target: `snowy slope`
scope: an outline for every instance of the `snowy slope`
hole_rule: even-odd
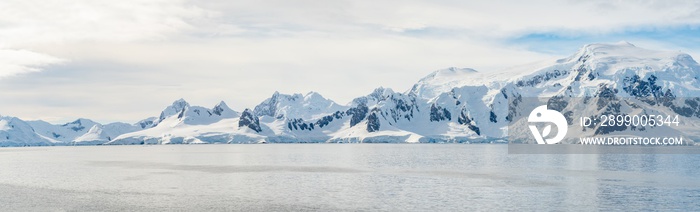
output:
[[[408,93],[414,94],[420,98],[425,99],[431,99],[443,93],[448,92],[453,88],[469,85],[467,79],[478,76],[480,74],[476,70],[468,68],[461,68],[451,67],[444,69],[438,70],[419,80],[411,89]]]
[[[80,145],[92,145],[101,144],[109,141],[111,138],[110,136],[106,134],[102,126],[100,125],[94,125],[88,132],[80,136],[73,140],[73,144]]]
[[[331,100],[327,99],[315,92],[310,92],[305,95],[299,94],[288,95],[275,92],[271,97],[265,100],[255,107],[254,111],[256,116],[270,116],[278,119],[285,118],[293,118],[312,119],[317,118],[321,115],[330,113],[344,109],[344,107],[337,104]]]
[[[27,123],[19,119],[14,117],[0,116],[0,146],[39,146],[52,145],[51,141],[34,132],[33,128]]]
[[[88,132],[96,123],[88,119],[77,119],[75,121],[60,125],[56,125],[43,121],[39,120],[35,121],[27,121],[37,133],[43,136],[54,140],[61,143],[68,143],[72,141],[76,138]]]
[[[96,124],[91,127],[86,133],[72,140],[69,144],[76,145],[92,145],[103,144],[112,140],[120,135],[140,130],[142,129],[140,125],[134,124],[135,125],[123,123],[116,122],[118,123],[111,123],[106,125]]]
[[[238,120],[239,114],[228,107],[223,101],[216,105],[210,109],[198,106],[192,106],[183,99],[179,99],[169,106],[164,109],[159,117],[149,128],[139,131],[121,134],[104,143],[109,144],[169,144],[192,143],[227,143],[232,138],[230,134],[233,124]]]
[[[90,144],[98,144],[103,143],[119,135],[129,132],[137,131],[143,129],[139,126],[125,123],[111,123],[104,126],[91,120],[81,118],[69,123],[58,125],[51,124],[47,122],[39,120],[27,122],[34,130],[39,135],[51,141],[55,145]],[[94,137],[96,133],[100,134],[99,139],[95,138],[95,140],[84,140],[86,139]]]

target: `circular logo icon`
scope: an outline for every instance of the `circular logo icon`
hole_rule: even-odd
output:
[[[534,109],[530,114],[528,118],[528,123],[553,123],[557,128],[557,135],[551,138],[545,139],[551,132],[551,125],[547,125],[541,132],[541,134],[536,125],[529,125],[529,127],[538,144],[555,144],[561,142],[566,135],[568,129],[567,122],[565,118],[560,112],[553,110],[547,109],[547,105],[541,105]]]

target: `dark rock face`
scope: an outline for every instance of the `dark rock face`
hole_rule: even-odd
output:
[[[581,81],[581,80],[588,72],[588,79],[590,79],[594,78],[591,71],[586,68],[585,65],[582,64],[575,70],[576,74],[575,81]],[[585,62],[585,59],[582,61]]]
[[[373,111],[367,118],[368,122],[367,123],[367,131],[370,132],[374,132],[379,131],[380,126],[380,122],[378,117],[376,113],[379,110],[373,110]]]
[[[359,123],[366,118],[367,114],[369,110],[366,104],[359,104],[357,107],[349,109],[345,112],[347,113],[345,114],[352,115],[350,123],[351,127],[354,126]]]
[[[687,99],[684,101],[685,105],[683,106],[678,106],[672,104],[668,106],[675,112],[682,116],[689,117],[693,116],[698,117],[700,117],[700,98],[696,97],[695,98],[691,98]]]
[[[252,111],[248,109],[245,109],[241,116],[239,120],[239,127],[247,126],[249,128],[259,133],[260,132],[262,131],[260,126],[258,117],[254,115]]]
[[[179,119],[183,118],[186,110],[186,108],[184,108],[179,112],[178,116],[178,120]]]
[[[325,127],[326,126],[331,122],[336,119],[342,119],[342,118],[345,114],[345,112],[340,111],[336,111],[336,112],[330,115],[325,116],[319,119],[316,123],[317,126],[321,128]]]
[[[661,86],[656,85],[657,76],[651,75],[647,80],[641,79],[639,75],[635,75],[631,77],[626,77],[623,81],[623,90],[631,95],[639,98],[654,97],[658,97],[663,95],[663,92],[661,90]]]
[[[595,97],[597,98],[597,103],[596,101],[597,109],[598,110],[600,110],[607,106],[612,102],[615,101],[619,101],[616,96],[617,92],[618,93],[617,89],[611,88],[610,88],[606,85],[600,85],[599,91],[598,92]]]
[[[77,126],[75,127],[71,127],[72,130],[78,132],[76,131],[80,131],[86,128],[82,126]]]
[[[161,112],[161,113],[158,119],[158,123],[162,122],[165,118],[168,118],[166,117],[164,112]]]
[[[682,116],[690,117],[695,116],[700,117],[700,110],[699,110],[697,98],[690,98],[685,100],[680,104],[672,102],[677,99],[670,89],[668,89],[664,92],[662,87],[656,84],[657,77],[653,75],[649,76],[646,80],[637,75],[625,78],[623,81],[623,90],[631,95],[642,101],[651,105],[662,105],[667,107]]]
[[[148,121],[143,121],[138,123],[141,128],[144,129],[152,125],[153,125],[154,122],[151,120],[146,120]]]
[[[621,113],[621,108],[622,104],[620,98],[617,97],[618,90],[610,87],[604,84],[601,84],[598,91],[593,98],[596,109],[602,112],[598,115],[626,115]],[[598,125],[599,120],[595,120],[595,135],[603,135],[608,134],[612,132],[619,131],[623,131],[628,128],[625,126],[602,126]],[[567,117],[568,113],[563,113],[569,122],[570,117]],[[592,117],[595,118],[596,116]]]
[[[530,86],[530,87],[534,86],[543,82],[549,81],[551,79],[557,78],[564,75],[566,75],[570,72],[566,71],[555,70],[550,72],[549,72],[539,75],[537,75],[525,81],[521,80],[517,82],[516,81],[516,86],[519,87]]]
[[[432,106],[431,104],[430,121],[433,122],[437,122],[445,120],[451,121],[451,113],[446,109],[439,106],[436,106],[434,103]]]
[[[573,123],[573,114],[575,114],[571,111],[564,111],[564,110],[569,104],[569,100],[564,98],[563,96],[555,96],[550,98],[549,98],[547,102],[547,108],[553,110],[561,112],[567,121],[568,125]]]
[[[317,127],[322,128],[328,125],[335,120],[342,119],[346,114],[346,112],[340,111],[336,111],[336,112],[325,116],[319,119],[315,122],[307,122],[300,118],[295,119],[291,119],[287,121],[287,128],[290,130],[309,130],[309,131],[313,130]],[[358,122],[362,120],[361,118]]]
[[[217,115],[220,116],[223,114],[221,113],[225,110],[219,105],[215,106],[212,110],[212,113]]]
[[[390,116],[394,122],[398,122],[402,117],[409,121],[414,117],[414,111],[419,111],[416,101],[415,97],[412,97],[399,94],[391,95],[390,100],[394,103],[395,107],[388,110]]]
[[[480,131],[479,127],[477,127],[475,122],[467,115],[464,113],[467,112],[463,110],[458,118],[458,123],[464,125],[466,125],[469,129],[473,131],[478,135],[480,135]]]
[[[418,100],[414,93],[406,94],[392,92],[390,92],[386,89],[380,87],[374,90],[374,92],[366,96],[357,98],[353,100],[353,103],[359,107],[363,105],[367,106],[371,102],[384,102],[384,106],[381,107],[377,115],[380,115],[388,121],[397,122],[404,120],[411,121],[416,113],[421,111],[418,105]],[[360,110],[355,112],[361,112]]]
[[[517,109],[519,105],[523,100],[522,99],[522,95],[517,94],[513,94],[513,98],[511,99],[510,100],[509,104],[508,113],[505,118],[508,122],[512,122],[514,117],[515,117],[519,114]]]
[[[304,122],[304,120],[300,118],[296,119],[294,119],[288,120],[287,125],[290,130],[308,130],[310,131],[314,129],[315,128],[315,124],[313,123],[308,123]]]
[[[77,132],[82,130],[86,128],[85,127],[82,122],[81,119],[78,119],[78,120],[68,123],[61,125],[65,127],[71,125],[77,125],[75,126],[70,127],[70,129]]]
[[[700,117],[700,98],[694,97],[686,99],[679,103],[673,101],[678,99],[677,98],[670,89],[663,90],[663,87],[656,85],[657,77],[653,75],[649,76],[646,80],[635,74],[634,76],[625,78],[623,81],[623,90],[631,95],[642,101],[651,105],[661,105],[667,107],[682,116],[689,117],[695,116],[696,117]]]
[[[554,110],[562,112],[568,105],[568,102],[561,96],[555,96],[548,99],[547,104],[547,108],[551,110]]]
[[[254,108],[254,114],[257,116],[267,116],[274,117],[276,112],[277,108],[278,99],[280,94],[277,92],[275,92],[270,99],[269,99],[258,105]]]

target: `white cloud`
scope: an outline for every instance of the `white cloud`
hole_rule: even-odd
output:
[[[122,0],[118,1],[86,0],[64,0],[42,1],[9,0],[0,2],[0,22],[2,26],[0,37],[6,47],[23,46],[31,46],[41,44],[61,42],[92,42],[115,41],[154,40],[167,39],[170,35],[192,27],[188,21],[208,16],[206,11],[180,0]]]
[[[72,0],[37,1],[9,0],[0,2],[0,37],[0,78],[19,74],[39,71],[48,65],[57,63],[65,59],[39,51],[31,51],[38,46],[59,43],[73,44],[84,42],[124,42],[146,40],[158,40],[167,39],[170,35],[192,27],[185,20],[195,20],[208,14],[204,11],[183,1],[141,0],[111,1]],[[70,57],[65,51],[61,56]]]
[[[32,72],[40,71],[44,67],[50,65],[59,63],[64,61],[61,59],[47,55],[39,53],[29,51],[25,50],[18,50],[0,49],[0,78],[22,74]]]
[[[298,29],[313,31],[353,32],[380,29],[400,32],[413,29],[440,28],[469,31],[470,33],[488,36],[511,36],[524,33],[543,31],[551,31],[575,33],[604,33],[640,27],[666,27],[674,25],[700,24],[700,3],[696,1],[682,0],[660,1],[643,0],[637,1],[549,1],[545,0],[525,1],[419,1],[413,0],[391,1],[352,1],[348,0],[291,2],[282,0],[272,1],[228,1],[211,3],[207,1],[201,3],[202,8],[221,11],[219,19],[231,24],[254,28],[278,29],[282,26],[292,26]]]

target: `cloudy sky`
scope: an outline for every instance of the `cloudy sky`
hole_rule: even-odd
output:
[[[102,1],[89,0],[5,0],[0,3],[0,115],[14,116],[27,120],[41,119],[60,124],[83,116],[101,122],[123,121],[132,123],[147,117],[155,116],[175,99],[184,98],[192,104],[211,107],[223,99],[235,110],[253,107],[276,91],[284,93],[304,93],[314,91],[343,104],[380,86],[402,91],[409,89],[414,82],[434,70],[452,66],[473,68],[483,72],[496,71],[511,66],[540,60],[567,56],[586,43],[628,41],[645,48],[683,51],[700,58],[700,2],[696,1],[471,1],[449,0],[425,1],[282,0],[230,1],[139,0]]]

